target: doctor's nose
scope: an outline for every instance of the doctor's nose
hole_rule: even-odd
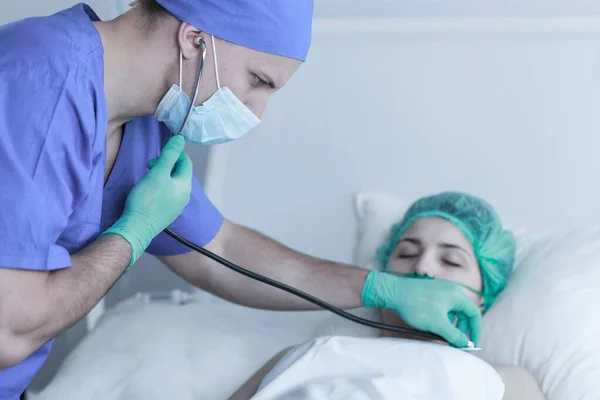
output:
[[[257,117],[257,118],[262,119],[264,113],[268,102],[270,98],[270,93],[266,92],[262,92],[264,93],[259,93],[254,96],[249,101],[245,102],[246,107],[252,111]]]

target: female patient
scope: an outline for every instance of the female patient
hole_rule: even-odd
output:
[[[491,206],[483,200],[463,193],[447,192],[417,200],[408,210],[401,221],[393,226],[387,241],[378,250],[377,257],[382,269],[408,278],[441,279],[452,281],[463,287],[467,295],[486,312],[506,285],[512,270],[515,256],[515,242],[511,233],[504,229],[497,215]],[[249,399],[255,395],[260,387],[265,385],[265,377],[272,380],[278,378],[270,376],[274,368],[285,369],[299,368],[291,361],[284,358],[294,352],[309,355],[308,370],[298,373],[302,376],[323,368],[336,370],[334,359],[341,365],[354,363],[358,359],[367,366],[370,358],[383,347],[382,360],[392,360],[392,367],[397,374],[411,351],[418,348],[417,359],[426,352],[422,348],[433,346],[429,351],[461,352],[435,344],[426,344],[408,336],[385,331],[380,339],[366,338],[342,339],[338,342],[319,341],[283,351],[272,359],[247,382],[231,399],[236,400]],[[495,366],[495,370],[504,384],[504,399],[522,399],[535,400],[544,398],[530,374],[520,368]],[[467,375],[469,363],[480,362],[471,367],[473,371],[480,371],[482,365],[491,368],[476,358],[464,353],[451,355],[461,360],[459,365]],[[419,378],[426,374],[440,376],[444,379],[463,379],[455,377],[450,378],[445,365],[433,366],[426,365],[427,371],[418,371]],[[383,310],[383,321],[389,324],[407,326],[396,314]],[[329,352],[337,355],[321,362],[314,354]],[[374,346],[363,355],[351,345],[358,344],[361,350]],[[457,327],[464,331],[467,325],[465,321],[457,320]],[[375,376],[385,375],[385,371],[376,371]],[[460,383],[453,383],[449,387],[459,387]],[[350,345],[342,340],[352,340]],[[331,346],[336,347],[336,351],[331,352]],[[439,380],[430,376],[430,381]],[[339,385],[334,392],[340,392]],[[374,374],[371,368],[367,373]],[[339,350],[345,345],[344,351]],[[317,363],[329,364],[324,366]]]

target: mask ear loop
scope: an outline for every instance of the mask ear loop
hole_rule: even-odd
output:
[[[215,40],[213,35],[211,35],[212,46],[214,63],[216,80],[217,82],[218,89],[221,89],[220,81],[219,77],[218,64],[216,52]]]
[[[182,91],[184,91],[183,84],[182,63],[183,65],[182,52],[180,49],[179,62],[179,86]]]
[[[183,134],[183,131],[192,112],[194,108],[196,102],[203,73],[204,63],[206,56],[206,45],[202,37],[198,36],[195,40],[195,45],[201,46],[202,50],[202,56],[200,62],[198,74],[194,92],[193,97],[191,100],[186,116],[180,127],[178,134]],[[182,61],[180,64],[180,82],[182,79]],[[180,60],[182,60],[182,54],[180,50]]]

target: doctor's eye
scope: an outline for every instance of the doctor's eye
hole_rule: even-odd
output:
[[[255,74],[252,74],[253,81],[252,86],[257,87],[266,87],[271,88],[271,84],[263,79],[259,76]]]

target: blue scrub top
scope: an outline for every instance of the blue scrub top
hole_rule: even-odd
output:
[[[108,181],[104,184],[106,149],[107,112],[103,84],[104,67],[102,42],[92,22],[99,19],[87,5],[79,4],[52,16],[27,19],[0,27],[0,250],[0,268],[48,271],[71,267],[70,255],[85,247],[120,217],[129,191],[147,172],[146,163],[159,155],[163,143],[172,133],[152,116],[137,118],[126,125],[120,151]],[[201,246],[211,242],[223,223],[222,214],[211,204],[194,176],[191,200],[180,217],[170,227]],[[0,372],[0,400],[17,399],[45,361],[52,345],[52,340],[20,364]],[[189,250],[161,233],[149,246],[148,252],[155,255],[175,255]]]

